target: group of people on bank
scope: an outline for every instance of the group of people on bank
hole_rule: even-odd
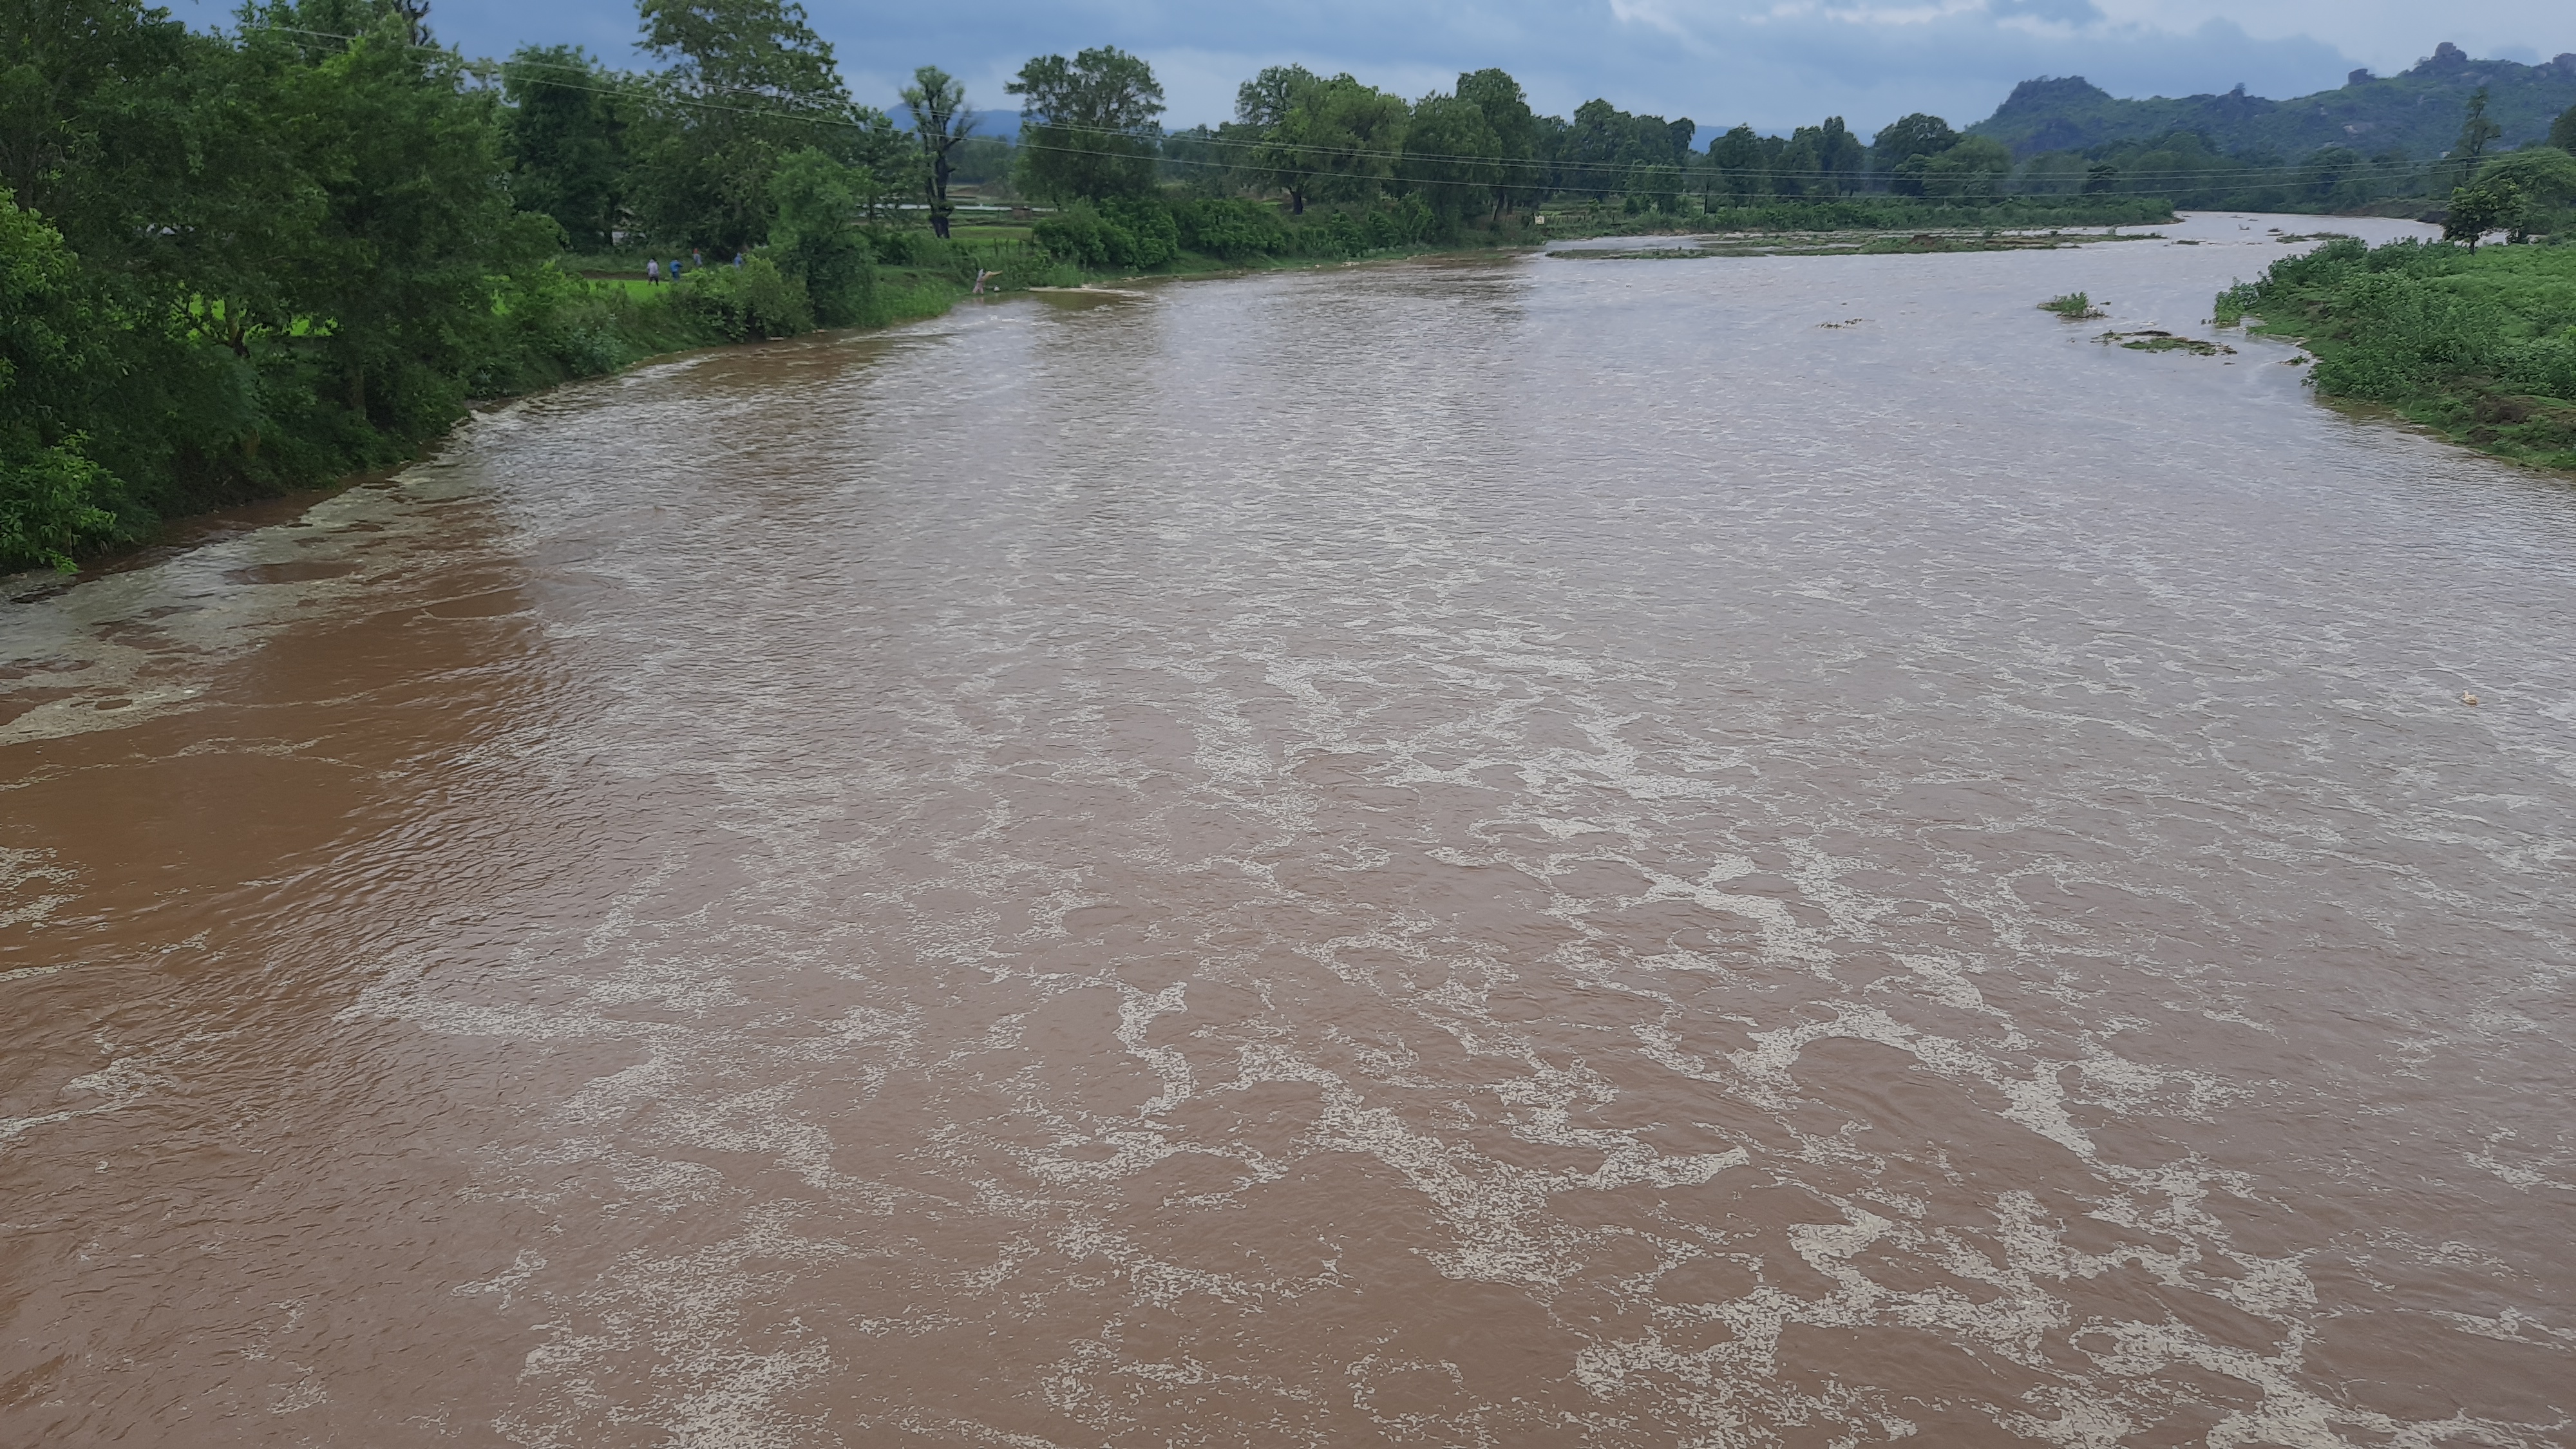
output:
[[[684,273],[684,269],[703,269],[705,265],[702,251],[693,249],[685,262],[676,256],[668,261],[666,274],[664,262],[658,258],[648,259],[645,269],[647,284],[658,284],[666,279],[677,282]],[[732,266],[739,270],[744,264],[745,254],[738,250],[732,261]]]

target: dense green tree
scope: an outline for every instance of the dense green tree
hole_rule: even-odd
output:
[[[463,395],[460,379],[489,340],[499,275],[536,266],[553,248],[550,225],[515,209],[504,181],[495,93],[473,86],[459,56],[413,43],[411,19],[398,9],[350,0],[284,0],[245,11],[241,82],[262,89],[274,131],[296,137],[298,170],[318,186],[323,205],[299,251],[290,301],[352,417],[403,436],[421,436],[443,424]],[[316,44],[313,34],[363,26],[345,43]]]
[[[2554,209],[2576,204],[2576,157],[2558,148],[2541,146],[2498,155],[2485,163],[2476,178],[2479,183],[2508,182],[2518,187],[2536,204]]]
[[[1508,73],[1495,67],[1460,75],[1455,92],[1456,98],[1476,106],[1497,143],[1499,163],[1493,201],[1498,213],[1537,199],[1540,177],[1534,166],[1538,140],[1537,119],[1520,84]]]
[[[2547,144],[2554,148],[2576,154],[2576,105],[2572,105],[2553,120],[2547,135]]]
[[[1783,196],[1833,195],[1832,183],[1824,174],[1820,129],[1815,127],[1794,128],[1786,144],[1774,157],[1771,176],[1773,191]]]
[[[1711,141],[1707,154],[1707,166],[1714,196],[1737,205],[1769,192],[1762,139],[1749,124],[1739,124]]]
[[[1827,117],[1818,129],[1817,144],[1819,179],[1836,194],[1858,191],[1861,187],[1868,160],[1868,149],[1849,130],[1842,116]]]
[[[1399,174],[1413,192],[1422,197],[1444,229],[1453,229],[1462,218],[1482,213],[1493,205],[1495,189],[1503,180],[1503,148],[1482,108],[1472,101],[1435,91],[1414,104],[1404,132]]]
[[[98,504],[115,482],[82,448],[88,439],[77,429],[89,412],[82,384],[96,364],[94,349],[101,321],[86,305],[75,259],[56,231],[0,195],[0,572],[44,564],[68,570],[76,551],[114,535],[116,518]]]
[[[2508,180],[2482,180],[2476,184],[2457,188],[2452,194],[2443,224],[2443,236],[2447,240],[2463,243],[2473,253],[2486,234],[2501,229],[2518,233],[2526,224],[2529,200],[2520,187]]]
[[[1301,65],[1269,66],[1238,87],[1235,116],[1237,122],[1264,132],[1278,125],[1324,83],[1322,78]]]
[[[845,164],[869,167],[875,184],[892,180],[906,169],[902,140],[884,113],[853,103],[836,69],[831,47],[813,31],[803,6],[791,0],[640,0],[644,49],[665,64],[655,76],[655,105],[638,149],[634,202],[655,237],[732,252],[766,237],[774,209],[768,188],[781,158],[793,151],[817,147]]]
[[[1891,177],[1890,189],[1900,195],[1922,195],[1921,167],[1908,174],[1902,170],[1908,161],[1939,155],[1958,143],[1958,135],[1942,117],[1913,112],[1877,132],[1871,144],[1872,162],[1877,173]]]
[[[1261,154],[1273,175],[1294,175],[1297,185],[1291,189],[1292,211],[1308,198],[1353,203],[1374,197],[1394,175],[1411,109],[1401,97],[1368,86],[1343,73],[1307,89],[1269,134]]]
[[[915,83],[901,92],[901,98],[913,121],[913,137],[921,152],[925,190],[932,231],[942,239],[949,237],[952,208],[948,189],[953,170],[951,154],[972,130],[975,115],[968,109],[963,86],[936,66],[922,66],[915,71]]]
[[[510,164],[513,195],[521,208],[551,216],[576,248],[607,248],[622,225],[627,166],[627,132],[643,100],[632,79],[609,70],[578,46],[522,46],[502,67],[503,92],[509,107],[504,126],[504,152]]]
[[[1303,214],[1311,194],[1315,172],[1304,149],[1284,136],[1282,128],[1325,84],[1323,78],[1298,65],[1268,67],[1238,87],[1234,126],[1235,136],[1250,143],[1244,159],[1244,173],[1258,184],[1274,188],[1285,194],[1292,214]]]
[[[1667,123],[1662,117],[1630,115],[1597,98],[1578,107],[1558,152],[1560,184],[1604,197],[1622,188],[1635,165],[1679,165],[1686,159],[1696,126],[1688,120]]]
[[[1113,46],[1082,50],[1070,61],[1059,54],[1032,58],[1004,89],[1022,99],[1023,124],[1019,158],[1022,186],[1033,195],[1057,200],[1090,199],[1143,194],[1152,189],[1163,92],[1148,63]]]
[[[1937,198],[1986,198],[2000,194],[2015,165],[2009,151],[2000,143],[1983,136],[1967,136],[1937,155],[1911,158],[1899,168],[1898,176],[1912,179],[1922,195]]]
[[[844,326],[866,321],[874,310],[875,279],[870,245],[854,227],[865,184],[863,174],[819,148],[804,148],[782,158],[770,184],[777,215],[770,234],[770,248],[783,270],[802,284],[816,321],[824,326]]]

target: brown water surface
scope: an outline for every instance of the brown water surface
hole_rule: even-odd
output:
[[[2272,343],[2214,359],[2095,346],[2101,325],[2198,332],[2211,292],[2284,252],[2260,219],[2205,216],[2161,242],[2029,254],[1608,262],[1446,260],[997,302],[906,331],[702,355],[481,418],[438,460],[179,555],[0,610],[0,1444],[1005,1445],[2542,1445],[2575,1442],[2576,488],[2316,406]],[[2082,287],[2112,322],[2071,328],[2032,304]]]

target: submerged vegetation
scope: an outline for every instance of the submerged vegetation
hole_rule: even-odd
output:
[[[2341,237],[2308,254],[2276,262],[2260,280],[2232,288],[2218,297],[2217,320],[2228,325],[2250,320],[2258,332],[2297,340],[2316,357],[2310,380],[2325,397],[2378,405],[2488,452],[2558,468],[2576,468],[2576,246],[2491,246],[2477,250],[2453,243],[2404,240],[2375,248]]]
[[[2087,293],[2079,291],[2054,297],[2038,305],[2039,309],[2053,313],[2065,320],[2078,320],[2095,319],[2106,315],[2105,311],[2095,306]]]

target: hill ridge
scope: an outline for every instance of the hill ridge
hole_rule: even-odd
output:
[[[2505,60],[2475,59],[2447,40],[2418,64],[2392,77],[2355,69],[2342,87],[2281,101],[2248,94],[2241,85],[2228,92],[2181,97],[2115,98],[2081,76],[2043,76],[2021,82],[1992,115],[1965,129],[2007,145],[2017,158],[2151,138],[2175,131],[2197,131],[2215,148],[2233,154],[2300,159],[2333,145],[2375,156],[2438,157],[2455,142],[2468,98],[2481,86],[2489,90],[2489,117],[2504,129],[2495,146],[2508,149],[2540,141],[2554,118],[2576,102],[2576,51],[2534,65]]]

